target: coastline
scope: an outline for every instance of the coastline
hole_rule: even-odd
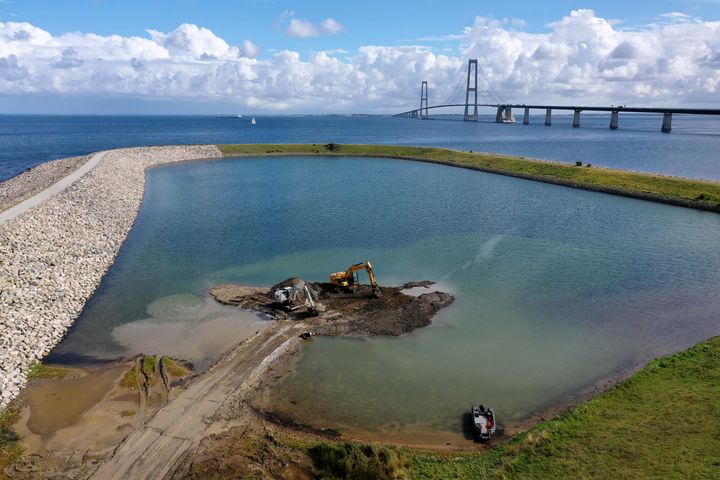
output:
[[[145,192],[145,173],[149,168],[174,162],[199,161],[238,156],[322,155],[395,158],[427,162],[527,178],[498,170],[485,170],[483,165],[465,164],[453,158],[483,161],[486,154],[471,154],[444,149],[419,149],[418,155],[393,155],[371,150],[415,147],[341,146],[338,152],[323,152],[323,145],[287,145],[270,152],[252,152],[258,148],[269,148],[263,145],[239,146],[247,150],[244,154],[211,146],[144,147],[109,151],[99,165],[68,188],[0,227],[0,287],[6,287],[5,278],[10,278],[12,284],[0,292],[0,305],[11,321],[0,323],[2,338],[0,353],[0,384],[3,394],[0,400],[0,410],[13,397],[5,391],[18,392],[26,380],[27,368],[60,341],[79,314],[112,263],[134,223]],[[227,376],[229,365],[237,365],[237,356],[252,349],[262,349],[262,355],[244,359],[242,377],[219,403],[212,418],[223,420],[213,427],[222,429],[231,424],[246,421],[304,441],[326,441],[337,439],[307,425],[288,425],[253,410],[249,400],[252,392],[271,381],[270,376],[279,376],[290,364],[303,344],[296,335],[305,325],[299,324],[289,328],[278,324],[275,337],[271,330],[237,346],[206,373],[195,378],[177,398],[198,398],[184,392],[198,393],[214,377],[216,381]],[[534,430],[548,418],[562,416],[587,400],[610,390],[644,368],[645,364],[637,363],[612,376],[599,380],[589,388],[538,413],[514,429],[509,429],[503,438]],[[476,452],[486,448],[389,442],[350,432],[339,439],[407,446],[427,451]],[[649,192],[630,193],[625,196],[720,213],[720,203],[710,205],[681,198],[658,200]],[[140,437],[153,427],[149,422],[120,445],[132,454],[142,454],[128,439]],[[667,177],[662,178],[667,181],[694,184],[720,190],[720,184]],[[562,185],[563,178],[536,178],[531,175],[527,179]],[[583,184],[566,186],[617,194]],[[426,151],[447,155],[449,159],[423,156]],[[73,283],[54,295],[52,290],[68,281]],[[561,164],[563,170],[571,171],[584,168]],[[172,443],[172,430],[167,430],[165,441]],[[211,396],[216,404],[222,396],[216,391]],[[555,168],[554,162],[532,161]],[[5,356],[11,348],[16,348],[17,355]],[[207,405],[198,407],[199,415],[204,415]],[[113,469],[118,465],[112,460],[105,468]],[[632,174],[651,179],[659,176]],[[506,157],[514,162],[526,160]],[[159,467],[163,458],[155,458]]]

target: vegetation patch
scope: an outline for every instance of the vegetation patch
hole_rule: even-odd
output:
[[[28,380],[40,380],[55,379],[78,378],[80,375],[79,371],[74,369],[69,368],[45,365],[41,363],[34,363],[30,368],[28,372]]]
[[[120,386],[133,390],[137,390],[137,369],[134,365],[132,368],[128,370],[120,382]]]
[[[714,182],[595,167],[591,168],[577,168],[576,165],[582,165],[582,160],[574,164],[536,160],[495,154],[473,153],[441,148],[379,145],[332,144],[324,145],[323,153],[318,153],[317,145],[307,144],[249,144],[217,145],[225,156],[241,156],[268,155],[267,151],[273,151],[272,155],[335,155],[401,158],[449,165],[550,183],[705,210],[720,212],[720,183]]]
[[[148,355],[143,357],[142,362],[142,367],[143,371],[148,378],[152,377],[156,373],[157,369],[157,357],[153,355]]]
[[[383,446],[371,445],[360,445],[349,443],[342,444],[318,444],[311,447],[306,451],[312,460],[314,465],[320,473],[320,478],[327,479],[355,479],[360,480],[365,479],[392,480],[404,477],[405,460],[401,453],[398,449]]]
[[[162,363],[163,367],[169,376],[178,378],[182,378],[186,376],[190,373],[190,370],[181,364],[176,361],[172,359],[167,357],[162,357]]]
[[[6,467],[18,461],[25,451],[19,443],[19,437],[12,427],[14,423],[18,420],[20,413],[20,402],[16,399],[9,404],[5,409],[0,411],[0,480],[4,480],[8,477],[3,473]]]

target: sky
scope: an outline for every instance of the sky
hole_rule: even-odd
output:
[[[587,105],[720,106],[720,0],[530,1],[373,0],[357,1],[242,0],[226,1],[169,0],[0,0],[0,113],[393,113],[418,106],[421,80],[428,80],[431,105],[460,97],[468,58],[477,58],[487,81],[481,76],[481,92],[486,102],[583,104]]]

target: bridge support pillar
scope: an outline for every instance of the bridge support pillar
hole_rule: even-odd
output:
[[[545,125],[547,126],[551,126],[552,122],[552,110],[548,108],[547,110],[546,108]]]
[[[504,106],[498,106],[497,109],[496,116],[496,120],[495,118],[496,123],[503,123],[503,112],[505,108]]]
[[[619,113],[617,110],[613,110],[611,113],[610,129],[614,129],[613,130],[618,128]]]
[[[428,85],[427,81],[422,81],[421,88],[420,114],[420,118],[424,120],[429,118],[428,105]]]
[[[523,124],[526,125],[530,124],[529,123],[529,108],[526,107],[524,110]]]
[[[672,121],[672,113],[668,112],[666,112],[663,117],[663,121],[662,125],[661,130],[664,133],[670,133],[672,129],[671,125]]]
[[[477,59],[469,59],[468,62],[467,83],[466,92],[466,98],[464,116],[464,121],[478,121],[478,102],[477,98],[478,76],[478,66]],[[474,97],[473,103],[471,103],[471,92]],[[470,108],[471,104],[473,106],[473,110],[471,114]],[[471,85],[471,78],[475,80]]]
[[[573,123],[573,125],[572,123],[573,128],[579,128],[580,126],[580,114],[581,110],[577,109],[574,112]]]

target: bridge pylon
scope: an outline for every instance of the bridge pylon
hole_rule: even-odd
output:
[[[467,85],[466,90],[466,98],[464,116],[464,121],[478,121],[478,66],[477,59],[469,59],[468,62]],[[470,112],[470,106],[474,107],[471,114]],[[471,104],[471,93],[474,101]],[[471,84],[471,79],[473,80],[472,87]]]
[[[429,119],[428,102],[428,85],[427,81],[422,81],[421,88],[420,109],[419,111],[420,115],[420,119]]]

